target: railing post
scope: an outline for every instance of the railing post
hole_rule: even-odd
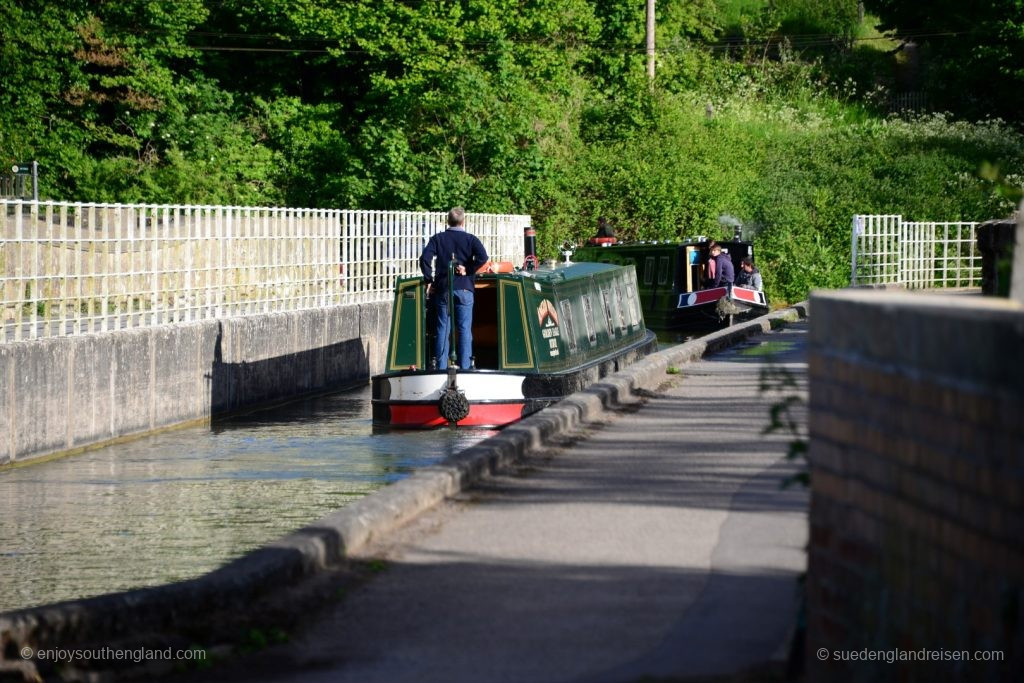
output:
[[[15,331],[15,341],[21,341],[23,332],[23,299],[25,288],[23,280],[24,271],[22,251],[24,247],[23,208],[20,202],[15,205],[15,214],[14,218],[15,228],[15,240],[16,246],[14,274],[15,285],[14,298],[15,309],[14,313]]]
[[[850,282],[851,286],[857,285],[857,261],[858,239],[863,230],[863,218],[859,215],[854,215],[852,219],[851,232],[851,271]]]

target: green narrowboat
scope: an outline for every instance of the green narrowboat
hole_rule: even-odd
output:
[[[595,238],[575,250],[572,257],[577,261],[603,263],[635,267],[638,277],[638,291],[645,320],[652,328],[662,330],[684,329],[699,330],[718,326],[735,315],[758,315],[768,311],[768,304],[763,291],[734,285],[710,288],[703,288],[710,240],[702,237],[682,242],[619,242],[614,238]],[[737,239],[717,242],[733,263],[736,272],[740,273],[740,262],[747,257],[753,258],[753,244]]]
[[[635,270],[629,267],[599,263],[550,263],[531,269],[518,269],[506,263],[495,272],[477,273],[472,331],[474,360],[471,370],[437,369],[431,358],[435,346],[424,281],[419,277],[400,278],[396,281],[385,372],[371,378],[374,425],[404,428],[429,428],[447,425],[486,427],[504,426],[557,401],[657,349],[654,334],[646,329],[637,292]]]

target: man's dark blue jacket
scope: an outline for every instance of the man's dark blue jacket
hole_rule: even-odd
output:
[[[475,236],[462,229],[450,228],[444,231],[436,234],[430,238],[420,257],[420,267],[427,282],[435,283],[435,290],[443,292],[447,290],[448,266],[449,261],[454,253],[456,265],[465,265],[467,275],[462,276],[456,275],[453,289],[474,290],[475,273],[488,261],[488,255],[481,241]],[[437,260],[434,274],[431,270],[431,262],[435,255]]]
[[[723,252],[718,255],[715,259],[716,263],[716,275],[711,287],[718,287],[734,284],[735,275],[735,271],[730,257]]]

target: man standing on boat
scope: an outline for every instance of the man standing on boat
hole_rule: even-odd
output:
[[[735,275],[735,271],[730,257],[722,252],[721,246],[714,241],[709,242],[709,251],[708,274],[709,281],[708,288],[713,288],[725,286],[730,286],[734,283]]]
[[[481,241],[475,236],[464,231],[465,211],[462,207],[454,207],[449,211],[447,220],[448,228],[430,238],[420,257],[420,267],[427,284],[427,297],[433,297],[437,323],[436,354],[438,369],[447,369],[450,350],[450,331],[451,319],[448,308],[448,264],[454,258],[454,277],[451,284],[454,309],[455,327],[458,337],[457,350],[458,364],[461,369],[469,369],[471,365],[472,349],[472,327],[475,273],[488,262],[488,255]]]

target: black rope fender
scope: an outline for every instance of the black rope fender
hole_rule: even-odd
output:
[[[469,402],[462,391],[458,389],[457,380],[457,371],[454,365],[450,365],[447,371],[447,385],[441,395],[439,406],[439,411],[442,416],[451,423],[456,423],[468,416],[470,409]]]
[[[450,422],[457,422],[467,417],[470,411],[470,404],[463,392],[453,387],[448,387],[442,393],[439,405],[439,410],[441,415]]]

